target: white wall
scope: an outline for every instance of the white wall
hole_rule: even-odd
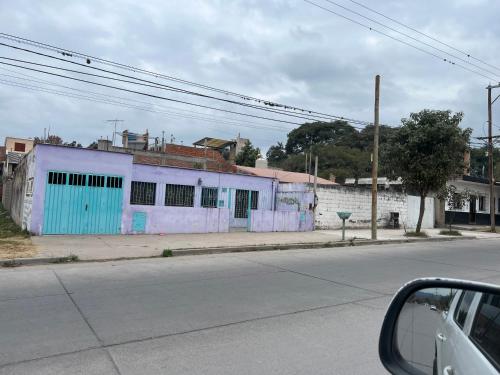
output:
[[[417,224],[419,214],[420,206],[420,197],[408,195],[407,198],[407,217],[406,228],[415,228]],[[425,229],[434,227],[435,214],[434,213],[434,198],[428,196],[425,201],[425,207],[424,216],[422,222],[422,228]]]
[[[337,229],[342,227],[342,220],[337,216],[337,211],[347,211],[352,212],[351,217],[345,222],[347,226],[353,228],[368,228],[371,224],[371,190],[366,188],[339,186],[324,187],[317,188],[318,204],[316,211],[316,228],[321,229]],[[418,219],[419,207],[419,198],[410,196],[403,193],[382,190],[378,192],[377,209],[377,222],[379,227],[383,227],[387,226],[390,216],[390,212],[399,212],[399,220],[401,227],[414,228]],[[422,228],[434,228],[434,211],[433,198],[427,198],[426,207]]]

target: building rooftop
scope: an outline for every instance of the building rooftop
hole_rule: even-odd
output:
[[[279,180],[279,182],[292,183],[314,183],[314,176],[304,173],[286,171],[274,169],[264,168],[258,168],[242,166],[237,166],[238,172],[255,176],[275,178]],[[317,177],[317,184],[324,185],[339,185],[332,181],[323,178]]]
[[[228,146],[236,144],[236,142],[231,140],[227,140],[219,139],[209,137],[205,137],[193,143],[193,145],[197,146],[201,146],[216,149],[222,149],[228,147]]]

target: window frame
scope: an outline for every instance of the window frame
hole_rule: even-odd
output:
[[[482,346],[473,335],[473,332],[477,322],[479,314],[481,310],[481,306],[484,305],[484,301],[483,301],[486,296],[491,296],[491,293],[482,293],[479,301],[476,307],[473,320],[468,334],[468,337],[475,346],[484,356],[488,361],[496,370],[500,372],[500,362],[498,362],[489,354],[487,350],[482,347]]]
[[[21,142],[14,142],[14,152],[21,152],[25,153],[26,151],[26,144]],[[17,147],[19,146],[23,146],[21,147],[19,147],[23,149],[20,149],[18,151]]]
[[[157,190],[156,186],[157,184],[156,182],[136,181],[131,181],[130,195],[129,202],[130,205],[142,205],[155,206],[156,204],[156,194]],[[139,200],[140,197],[134,196],[134,187],[138,188],[137,187],[137,186],[141,186],[145,189],[146,186],[150,186],[153,187],[152,197],[152,201],[150,200],[146,202],[144,201],[148,198],[146,198],[146,191],[143,192],[143,196],[144,200]],[[143,185],[138,185],[141,184]]]
[[[217,208],[218,206],[218,201],[219,191],[218,187],[202,187],[201,194],[201,199],[200,206],[204,208]],[[205,200],[204,193],[207,192],[208,197]],[[206,204],[207,199],[209,204]]]
[[[195,185],[170,184],[168,182],[165,186],[165,194],[164,205],[168,207],[194,207],[195,199]],[[168,193],[171,187],[174,190],[173,201],[170,197],[172,196]],[[179,196],[176,192],[181,191],[180,200],[176,201]]]
[[[468,316],[469,318],[469,312],[473,303],[476,292],[475,292],[464,290],[461,294],[454,311],[453,314],[453,320],[455,324],[459,327],[462,332],[464,332],[466,327]],[[469,308],[465,317],[463,321],[463,324],[460,324],[457,320],[457,316],[460,310],[463,301],[466,295],[469,295],[469,293],[473,293],[472,298],[469,304]]]

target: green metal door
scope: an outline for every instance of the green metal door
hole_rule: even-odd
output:
[[[43,234],[116,234],[120,233],[122,210],[123,188],[123,178],[118,176],[112,176],[77,173],[71,173],[55,171],[50,171],[47,176],[44,209],[44,217]]]

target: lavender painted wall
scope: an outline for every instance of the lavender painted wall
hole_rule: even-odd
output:
[[[34,178],[31,217],[28,229],[35,234],[43,233],[45,189],[48,171],[56,171],[123,176],[123,191],[121,233],[126,234],[133,233],[132,222],[134,212],[142,212],[146,214],[145,233],[191,233],[228,232],[231,226],[239,225],[244,226],[248,225],[249,230],[258,232],[271,231],[295,231],[312,230],[311,212],[297,211],[273,211],[279,207],[285,210],[285,207],[274,202],[279,185],[275,179],[244,175],[148,165],[134,164],[132,155],[127,154],[49,145],[37,145],[33,151],[34,159]],[[166,184],[174,184],[195,186],[195,194],[194,207],[170,207],[164,205],[165,199]],[[253,211],[250,219],[234,219],[235,195],[237,189],[259,191],[258,209]],[[151,182],[156,183],[155,205],[130,205],[130,198],[131,181]],[[201,193],[203,187],[218,187],[218,208],[201,208]],[[294,190],[293,195],[299,194],[300,206],[307,206],[311,197],[306,192],[304,196]]]

